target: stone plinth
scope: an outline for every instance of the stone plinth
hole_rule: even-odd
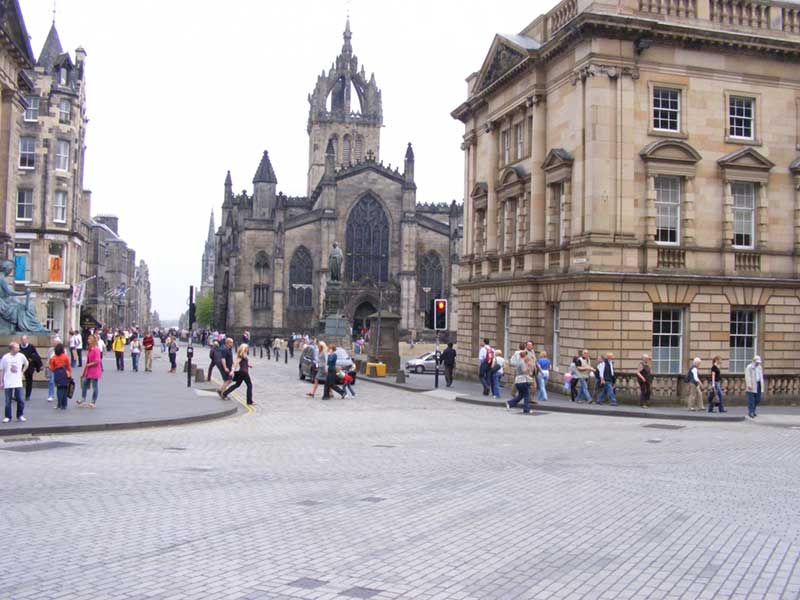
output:
[[[382,362],[386,364],[388,373],[394,373],[400,369],[399,339],[401,316],[387,311],[383,311],[369,316],[371,327],[371,339],[369,345],[368,362]]]

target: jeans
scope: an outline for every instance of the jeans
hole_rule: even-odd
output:
[[[55,397],[56,393],[56,389],[55,385],[54,374],[51,372],[49,376],[48,385],[48,399],[51,400]]]
[[[68,396],[68,388],[64,386],[57,386],[57,408],[63,410],[67,410]]]
[[[588,379],[582,378],[577,379],[578,386],[577,401],[579,402],[583,401],[587,402],[591,402],[592,398],[589,390]],[[575,383],[575,380],[572,381]]]
[[[483,391],[484,395],[488,395],[491,387],[491,370],[489,365],[485,361],[481,363],[479,369],[479,378],[483,386]]]
[[[95,379],[83,378],[81,383],[82,398],[85,402],[90,384],[93,388],[92,399],[92,404],[96,404],[98,399],[99,393],[99,380]]]
[[[76,358],[75,349],[73,348],[69,348],[70,354],[70,361],[71,367],[75,368],[77,364],[76,362]]]
[[[716,397],[720,412],[725,412],[724,403],[724,396],[723,391],[721,387],[721,382],[718,381],[714,383],[712,392],[709,397],[709,403],[708,412],[713,412],[714,404],[714,398]]]
[[[17,420],[24,415],[25,404],[22,393],[22,387],[18,388],[5,388],[5,418],[12,419],[12,400],[15,400],[17,404]]]
[[[76,350],[78,365],[80,367],[84,366],[83,365],[82,352],[82,348],[77,348]]]
[[[124,371],[124,352],[115,351],[116,365],[118,371]]]
[[[547,389],[546,389],[548,378],[545,378],[539,371],[536,376],[537,380],[538,387],[537,398],[538,401],[548,401]]]
[[[174,353],[169,353],[170,366],[172,371],[175,371],[177,367],[176,356],[178,356]]]
[[[491,383],[492,395],[496,398],[500,398],[500,381],[502,377],[502,373],[499,371],[490,373],[491,379]]]
[[[163,341],[161,344],[161,349],[162,355],[167,350],[165,341],[164,343]]]
[[[617,400],[615,395],[613,383],[609,382],[606,382],[600,386],[600,391],[598,395],[597,404],[603,404],[607,399],[612,406],[617,406]]]
[[[762,386],[761,382],[757,382],[757,392],[747,392],[748,408],[748,413],[750,417],[756,416],[756,407],[760,404],[762,392]]]
[[[132,361],[132,365],[133,371],[138,372],[138,367],[140,354],[138,353],[132,353],[131,355]]]
[[[523,382],[521,383],[516,383],[517,395],[508,401],[508,405],[512,407],[516,406],[521,399],[523,402],[523,411],[526,413],[530,412],[530,383]]]

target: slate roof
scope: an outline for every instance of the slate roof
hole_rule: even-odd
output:
[[[269,158],[267,150],[265,150],[253,180],[253,183],[272,183],[277,184],[277,179]]]
[[[38,59],[37,65],[43,67],[46,72],[50,72],[64,53],[54,22],[48,34]]]

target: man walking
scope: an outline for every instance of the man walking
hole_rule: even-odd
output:
[[[12,417],[12,401],[16,401],[17,405],[16,416],[19,421],[26,421],[24,414],[25,402],[22,395],[23,379],[23,373],[28,366],[28,361],[23,354],[19,352],[19,345],[16,343],[11,343],[9,347],[9,351],[0,361],[0,371],[2,371],[2,383],[5,394],[5,412],[3,422],[8,424]]]
[[[764,388],[763,385],[763,377],[762,362],[760,356],[756,355],[750,364],[745,368],[745,376],[746,390],[748,405],[748,416],[754,419],[757,415],[756,410],[761,401],[762,392]]]
[[[444,367],[444,374],[446,383],[446,387],[451,387],[453,382],[453,374],[455,365],[456,353],[454,349],[454,344],[451,342],[447,344],[447,348],[441,353],[440,360],[441,363]]]
[[[491,369],[494,362],[494,351],[489,342],[489,338],[484,338],[483,343],[484,343],[479,352],[479,377],[483,387],[483,395],[489,395],[491,387]]]
[[[592,398],[589,390],[588,379],[593,370],[589,356],[589,349],[583,349],[580,356],[576,358],[576,367],[578,374],[578,389],[576,402],[581,403],[592,403]]]
[[[154,348],[155,342],[153,335],[148,331],[146,333],[142,343],[145,353],[145,372],[152,372],[152,356]]]
[[[617,401],[614,390],[615,376],[613,361],[614,357],[613,353],[608,353],[605,358],[598,366],[600,391],[598,395],[597,405],[602,404],[607,401],[613,406],[617,406]]]
[[[695,357],[686,379],[689,386],[689,394],[688,403],[689,411],[704,410],[704,405],[701,381],[699,375],[699,367],[702,361],[699,357]]]
[[[234,362],[233,351],[233,338],[226,338],[224,346],[220,351],[220,356],[219,369],[224,381],[218,391],[219,395],[224,398],[224,393],[231,384],[233,380],[233,366]]]
[[[35,346],[29,343],[27,336],[22,336],[21,341],[20,351],[28,361],[28,365],[24,372],[25,402],[29,401],[31,396],[34,372],[40,372],[43,365],[42,360]]]

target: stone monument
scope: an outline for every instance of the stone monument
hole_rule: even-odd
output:
[[[399,340],[401,316],[387,311],[380,311],[369,316],[370,323],[373,324],[371,328],[371,337],[368,352],[368,362],[381,362],[387,364],[387,373],[394,373],[400,369]]]
[[[2,276],[0,280],[0,336],[12,336],[24,334],[29,334],[49,336],[50,332],[40,323],[30,303],[31,292],[28,288],[25,292],[17,292],[13,290],[7,279],[14,269],[13,263],[9,261],[3,261],[0,265],[0,272]],[[25,297],[24,303],[17,300],[18,297]]]
[[[342,316],[343,303],[341,283],[344,258],[343,253],[337,242],[334,242],[328,257],[328,278],[325,289],[325,298],[323,315],[324,331],[325,339],[329,342],[334,341],[339,344],[348,343],[345,347],[350,348],[350,322]]]

